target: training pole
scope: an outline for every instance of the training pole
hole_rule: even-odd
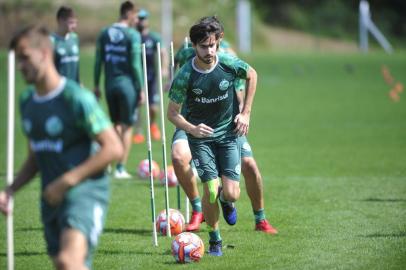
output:
[[[189,199],[186,194],[185,197],[185,214],[186,218],[185,216],[186,223],[189,223],[189,216],[190,218],[189,211]],[[184,47],[185,49],[188,48],[188,39],[186,36],[184,42]]]
[[[150,189],[151,214],[152,219],[153,235],[153,242],[155,246],[158,246],[156,226],[155,209],[154,188],[152,166],[152,147],[151,140],[150,123],[148,95],[148,79],[147,74],[146,55],[145,42],[142,45],[142,56],[143,66],[144,80],[146,112],[147,126],[147,137],[148,155],[149,167]]]
[[[8,56],[8,122],[7,145],[7,177],[6,175],[7,186],[10,186],[12,184],[14,175],[14,138],[15,116],[15,54],[13,50],[10,50]],[[8,208],[10,212],[7,216],[7,260],[8,270],[14,270],[14,248],[13,225],[13,198],[11,195]]]
[[[173,81],[174,77],[174,71],[175,73],[174,66],[174,54],[173,41],[171,41],[170,46],[170,78],[171,82]],[[180,194],[180,186],[178,182],[177,189],[177,207],[179,211],[181,209]]]
[[[167,226],[166,230],[168,238],[169,237],[171,237],[170,223],[169,202],[168,178],[167,173],[167,160],[166,155],[167,157],[166,148],[166,139],[164,115],[163,93],[162,80],[162,75],[161,52],[161,48],[160,43],[157,43],[158,73],[158,78],[160,97],[160,104],[161,120],[162,142],[163,163],[164,167],[165,187],[165,203]]]

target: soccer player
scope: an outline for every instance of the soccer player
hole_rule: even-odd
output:
[[[125,165],[131,148],[132,130],[132,126],[134,123],[134,114],[143,83],[141,61],[141,39],[140,35],[134,28],[137,18],[137,10],[134,4],[130,0],[121,4],[119,21],[102,30],[97,40],[96,49],[96,58],[94,70],[94,89],[96,96],[100,96],[99,84],[103,63],[105,74],[105,95],[108,106],[110,117],[123,144],[125,152],[122,159],[116,165],[115,178],[120,179],[127,179],[133,177],[125,170]]]
[[[186,231],[198,231],[204,219],[201,207],[201,201],[196,179],[191,166],[191,156],[186,133],[182,130],[178,129],[174,132],[172,147],[172,162],[180,184],[184,190],[190,201],[193,209],[191,218],[189,223],[186,227]],[[238,143],[241,150],[242,171],[246,184],[247,192],[250,199],[253,210],[255,221],[255,229],[270,234],[276,234],[277,230],[270,224],[266,218],[264,209],[263,188],[263,183],[261,175],[253,155],[252,150],[246,136],[239,136]],[[177,63],[181,66],[195,56],[195,50],[190,47],[179,50],[176,55]],[[243,91],[245,88],[245,80],[240,80],[235,82],[235,87],[240,105],[243,105]],[[219,50],[225,52],[234,54],[232,49],[228,46],[222,46],[223,38],[220,43]]]
[[[223,31],[223,28],[219,21],[213,17],[201,20],[190,28],[189,33],[196,55],[180,69],[172,83],[169,93],[168,118],[178,128],[186,131],[193,160],[199,176],[203,183],[204,191],[202,202],[204,216],[209,229],[209,254],[215,256],[222,256],[222,241],[219,229],[219,208],[217,198],[220,202],[225,220],[230,225],[234,225],[237,220],[237,213],[234,203],[239,197],[240,193],[239,182],[241,167],[240,151],[237,142],[237,137],[248,133],[251,108],[256,88],[257,75],[255,70],[239,59],[226,54],[216,54]],[[246,95],[241,113],[239,109],[234,83],[237,78],[246,79],[247,83]],[[180,110],[182,105],[186,113],[181,114]],[[218,177],[222,178],[220,186]]]
[[[82,88],[75,82],[59,75],[53,63],[53,50],[48,31],[44,27],[30,26],[17,33],[12,40],[10,47],[16,51],[16,62],[26,82],[31,85],[20,97],[20,108],[23,131],[29,140],[28,155],[13,183],[0,193],[0,211],[6,215],[12,210],[8,208],[10,198],[39,173],[41,177],[41,216],[48,253],[57,269],[90,269],[92,256],[103,228],[109,199],[109,180],[104,171],[108,164],[122,155],[123,151],[122,146],[108,118],[98,104],[92,92]],[[99,151],[92,151],[93,140],[99,144]]]
[[[77,19],[72,8],[62,6],[58,10],[56,15],[57,23],[57,31],[51,34],[50,37],[54,47],[54,61],[56,68],[60,74],[79,83],[80,78],[79,75],[79,39],[78,35],[74,32],[77,26]]]
[[[138,20],[136,27],[141,34],[142,43],[145,43],[146,51],[147,79],[148,87],[150,126],[151,135],[153,140],[160,140],[161,134],[158,126],[156,122],[156,118],[159,111],[159,93],[157,90],[156,80],[157,74],[157,68],[161,68],[163,80],[168,77],[168,57],[164,45],[162,44],[160,35],[156,32],[151,31],[149,27],[149,13],[146,9],[141,9],[138,14]],[[162,68],[156,66],[157,48],[157,43],[161,43],[161,48]],[[142,143],[145,139],[140,130],[136,131],[132,141],[135,143]]]

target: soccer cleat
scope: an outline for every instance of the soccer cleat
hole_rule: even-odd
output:
[[[136,144],[140,144],[144,142],[145,140],[145,139],[144,135],[143,135],[139,133],[135,134],[134,133],[133,139],[133,143]]]
[[[234,203],[227,202],[223,202],[219,199],[225,221],[230,225],[235,225],[237,221],[237,211],[235,206]],[[223,188],[219,187],[218,196],[220,196],[220,193],[222,189]]]
[[[221,240],[219,241],[212,241],[214,242],[209,241],[209,249],[208,254],[212,256],[221,256],[223,255],[222,250],[222,242]]]
[[[153,140],[158,141],[161,139],[161,133],[159,129],[159,128],[156,123],[152,123],[150,126],[151,136]]]
[[[190,221],[187,225],[186,227],[186,231],[188,232],[199,231],[200,227],[200,225],[204,220],[203,214],[202,212],[192,211],[192,213]]]
[[[278,233],[278,231],[273,227],[272,226],[265,218],[258,223],[256,224],[255,229],[257,231],[261,231],[265,233],[274,235]]]
[[[122,171],[116,170],[114,176],[114,178],[119,179],[128,179],[132,178],[132,175],[130,174],[125,170],[120,170]]]

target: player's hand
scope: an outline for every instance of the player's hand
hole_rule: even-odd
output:
[[[56,206],[60,204],[63,201],[66,191],[68,191],[72,186],[69,181],[69,179],[64,177],[63,175],[47,185],[43,193],[43,196],[46,201],[52,206]]]
[[[234,122],[236,126],[234,130],[235,133],[239,136],[243,136],[248,134],[250,118],[250,115],[248,114],[244,114],[240,113],[235,117]]]
[[[6,215],[10,214],[12,209],[10,209],[10,205],[9,204],[11,196],[10,192],[2,191],[0,193],[0,212]]]
[[[214,130],[210,127],[202,123],[200,123],[200,124],[196,126],[192,129],[190,130],[190,134],[197,138],[203,138],[211,136],[213,134]]]
[[[96,95],[97,100],[101,99],[101,93],[99,87],[95,87],[93,93],[94,91],[95,97]]]

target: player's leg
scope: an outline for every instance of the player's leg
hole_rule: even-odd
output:
[[[119,109],[119,119],[116,125],[117,130],[120,138],[123,144],[124,150],[124,154],[117,164],[116,167],[115,177],[119,179],[124,179],[132,177],[125,168],[126,163],[131,149],[132,143],[132,128],[134,121],[134,115],[136,107],[137,99],[136,91],[131,81],[129,80],[121,80],[118,84],[115,90],[117,94],[118,103]]]
[[[270,225],[266,218],[264,209],[263,188],[263,184],[262,177],[260,173],[259,169],[253,156],[251,148],[245,136],[238,138],[239,146],[241,150],[242,170],[244,177],[246,185],[246,190],[251,202],[252,207],[255,219],[255,229],[267,233],[272,234],[276,234],[277,230]]]
[[[197,185],[197,180],[195,175],[192,169],[191,162],[192,157],[187,139],[186,133],[182,130],[177,129],[173,137],[172,150],[171,156],[174,169],[180,185],[186,194],[190,201],[192,206],[192,215],[189,223],[186,227],[186,231],[197,231],[200,227],[200,223],[202,223],[204,218],[203,217],[202,204]]]
[[[219,183],[218,178],[218,173],[216,159],[216,150],[213,143],[190,142],[190,148],[197,172],[203,184],[204,191],[202,200],[203,212],[209,231],[209,254],[215,256],[222,256],[222,240],[220,234],[218,220],[219,222],[219,209],[217,200]]]
[[[238,147],[237,140],[236,138],[226,138],[217,143],[217,147],[218,151],[217,158],[220,165],[221,170],[220,172],[222,180],[222,187],[219,194],[219,199],[223,212],[223,216],[226,221],[229,225],[234,225],[237,221],[237,212],[234,204],[239,198],[240,194],[239,179],[240,179],[241,165],[240,151]]]
[[[81,231],[74,229],[64,229],[61,234],[60,247],[60,251],[54,260],[56,268],[60,270],[68,270],[73,269],[83,270],[88,269],[85,264],[86,259],[88,251],[87,242],[86,238]]]
[[[157,141],[161,139],[161,133],[157,123],[156,124],[156,119],[159,112],[159,95],[156,90],[156,82],[155,78],[151,78],[153,79],[148,79],[148,96],[150,120],[150,127],[151,135],[152,139]]]
[[[142,128],[142,122],[143,124],[142,117],[142,111],[141,113],[142,104],[138,104],[138,106],[134,113],[135,117],[134,122],[135,120],[134,128],[133,143],[138,144],[140,144],[144,142],[145,140],[145,136],[143,135]]]

